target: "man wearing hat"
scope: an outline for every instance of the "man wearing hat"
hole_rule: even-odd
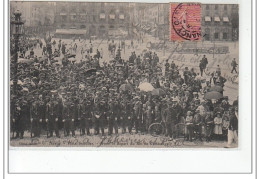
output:
[[[232,147],[232,144],[235,144],[236,147],[238,143],[238,137],[237,133],[238,129],[238,120],[235,114],[235,110],[234,107],[230,107],[229,110],[229,119],[228,136],[228,142],[227,147]]]
[[[80,133],[81,137],[83,135],[85,135],[86,119],[86,106],[84,102],[84,99],[81,98],[79,101],[79,103],[77,107],[78,113],[78,119],[79,123]]]
[[[141,123],[142,113],[142,104],[140,100],[140,98],[141,97],[137,96],[133,99],[135,100],[134,105],[134,109],[133,107],[134,112],[133,115],[134,113],[133,117],[134,115],[133,119],[134,117],[134,122],[136,133],[138,133],[138,131],[141,131],[140,127]]]
[[[26,129],[26,124],[28,120],[30,117],[30,108],[28,103],[27,100],[23,99],[22,99],[16,103],[15,106],[14,112],[15,126],[16,134],[15,138],[21,137],[19,138],[22,139],[24,134],[24,130]]]
[[[42,128],[43,128],[43,124],[45,117],[46,108],[45,103],[42,98],[42,95],[39,95],[39,136],[40,136]]]
[[[36,101],[34,97],[33,96],[33,101],[30,109],[30,113],[31,129],[31,138],[36,137],[40,136],[39,135],[39,123],[40,125],[39,120],[39,103],[37,99]]]
[[[100,133],[100,129],[101,129],[102,137],[104,134],[104,130],[105,114],[105,101],[96,101],[94,115],[94,127],[95,133],[93,134],[98,135]]]
[[[46,116],[47,132],[47,138],[52,137],[53,137],[53,131],[55,131],[56,137],[61,137],[59,136],[58,119],[58,114],[57,116],[58,110],[58,104],[57,100],[53,94],[49,102],[47,103],[46,108]]]
[[[231,63],[232,68],[231,72],[232,74],[234,70],[237,74],[236,66],[237,68],[238,65],[235,58],[234,58]]]
[[[64,125],[64,135],[65,137],[69,136],[70,132],[70,122],[71,122],[69,118],[69,112],[70,102],[67,100],[69,100],[68,97],[65,97],[65,99],[63,103],[62,113],[62,117]]]
[[[201,110],[197,109],[195,114],[194,117],[194,127],[193,131],[196,133],[195,138],[195,140],[198,139],[201,141],[202,141],[202,137],[201,139],[202,133],[202,127],[203,119],[201,115],[200,116],[200,111]]]
[[[177,99],[173,99],[168,101],[168,106],[165,112],[166,131],[166,136],[169,136],[171,138],[175,138],[177,137],[176,134],[177,133],[176,124],[178,124],[178,111],[176,107],[177,103]]]
[[[85,104],[85,108],[86,106],[85,111],[85,118],[86,118],[85,122],[85,126],[87,134],[88,135],[90,135],[90,126],[93,115],[92,117],[92,110],[93,112],[92,106],[91,99],[87,99],[85,98],[84,102]]]
[[[169,60],[167,58],[165,65],[165,76],[168,76],[169,69],[170,67]]]

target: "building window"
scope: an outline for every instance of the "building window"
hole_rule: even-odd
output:
[[[105,11],[101,11],[101,13],[99,15],[100,20],[105,20],[106,18],[106,16]]]
[[[218,10],[218,5],[215,5],[215,10]]]
[[[209,10],[209,5],[206,5],[206,10]]]
[[[67,18],[67,16],[61,16],[62,18],[61,17],[62,22],[66,22]]]
[[[223,33],[223,39],[227,40],[228,39],[228,35],[225,31],[225,33]]]
[[[87,27],[85,25],[81,25],[80,27],[81,29],[85,29]]]
[[[115,20],[115,14],[110,14],[109,16],[110,20]]]
[[[224,5],[224,10],[227,11],[227,5]]]
[[[219,39],[219,33],[214,33],[214,37],[215,39]]]
[[[206,41],[209,41],[210,39],[210,30],[211,29],[207,28],[205,30],[205,35],[204,36]]]

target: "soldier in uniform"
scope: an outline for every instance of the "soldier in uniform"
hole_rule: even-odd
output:
[[[45,114],[46,110],[45,103],[42,98],[42,95],[39,95],[39,137],[41,133],[41,131],[43,128],[43,121],[45,118]]]
[[[36,137],[40,136],[39,135],[39,125],[40,127],[39,119],[39,104],[38,100],[33,100],[30,110],[30,114],[31,128],[31,138]]]
[[[114,131],[115,129],[115,133],[117,136],[118,132],[119,121],[120,115],[120,104],[118,100],[116,100],[114,101],[113,110],[112,108],[113,113],[112,117],[114,118],[113,125]]]
[[[21,140],[22,139],[24,134],[24,131],[26,127],[26,123],[28,120],[30,116],[29,117],[30,109],[28,103],[25,99],[22,99],[22,100],[16,103],[14,111],[15,127],[16,134],[15,138],[19,138],[19,136]]]
[[[90,127],[92,116],[92,107],[90,99],[86,99],[86,97],[84,101],[85,103],[85,116],[86,120],[85,121],[85,127],[86,129],[87,135],[90,135]]]
[[[68,110],[69,126],[70,130],[72,134],[72,137],[76,137],[75,134],[75,128],[76,130],[75,126],[76,112],[75,102],[73,101],[71,102],[70,103],[69,110]]]
[[[98,102],[94,105],[97,105],[95,106],[94,117],[94,128],[95,132],[94,135],[98,135],[100,133],[100,129],[99,131],[100,128],[103,136],[104,134],[104,120],[105,116],[104,111],[104,104],[100,104],[105,102],[103,100],[102,102]]]
[[[126,118],[125,120],[126,116],[126,103],[123,101],[121,101],[120,104],[120,110],[119,114],[120,118],[120,122],[122,129],[122,133],[123,135],[126,131]]]
[[[86,115],[87,110],[86,109],[86,104],[84,103],[84,99],[81,98],[79,101],[78,108],[77,107],[78,113],[78,117],[79,123],[80,133],[81,137],[83,135],[85,135],[86,119],[87,116]]]
[[[126,105],[126,122],[127,120],[126,124],[128,127],[128,131],[131,135],[132,134],[133,122],[133,106],[131,102],[132,101],[128,101]]]
[[[68,100],[66,98],[67,98],[66,96],[64,102],[63,104],[62,115],[64,126],[64,135],[65,137],[69,136],[70,132],[70,123],[69,114],[69,110],[70,104]]]
[[[154,114],[152,107],[152,104],[150,103],[146,103],[147,106],[145,120],[146,118],[145,123],[145,129],[147,133],[149,128],[149,127],[151,124],[153,120]]]
[[[141,124],[142,112],[142,104],[139,97],[138,96],[133,99],[135,100],[134,107],[134,121],[136,133],[138,133],[138,131],[141,131],[140,124]]]
[[[115,116],[114,111],[114,101],[110,99],[109,103],[108,104],[107,113],[106,111],[106,116],[108,123],[108,135],[111,135],[113,132],[113,125]]]
[[[53,96],[55,95],[52,95],[52,97],[48,103],[47,102],[46,109],[46,115],[47,131],[47,138],[52,137],[53,137],[53,131],[55,131],[56,137],[60,137],[59,134],[59,130],[58,111],[59,110],[58,99]]]

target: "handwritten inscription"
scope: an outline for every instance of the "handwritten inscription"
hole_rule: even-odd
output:
[[[139,147],[137,146],[144,147],[174,147],[183,146],[184,144],[184,140],[182,139],[169,140],[169,139],[164,137],[148,138],[143,138],[128,136],[106,136],[102,137],[97,136],[93,138],[66,138],[60,139],[56,138],[50,139],[40,139],[38,138],[25,140],[20,142],[19,143],[20,146],[54,146],[58,147],[61,146],[77,146],[98,147],[110,147],[114,146],[123,147],[132,147],[130,146]]]

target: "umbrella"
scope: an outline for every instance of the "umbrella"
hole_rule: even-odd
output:
[[[119,91],[133,91],[133,87],[129,84],[122,84],[119,89],[121,90]]]
[[[123,65],[121,64],[117,64],[114,66],[119,67],[123,67]]]
[[[60,57],[55,57],[54,60],[57,61],[61,61],[63,59]]]
[[[27,88],[22,88],[22,91],[29,92],[29,89]]]
[[[145,83],[141,83],[138,88],[142,91],[149,92],[149,91],[153,91],[154,89],[154,87],[152,86],[153,85],[147,82],[143,82]]]
[[[68,58],[75,58],[77,56],[74,54],[70,54],[69,53]]]
[[[68,58],[68,60],[72,62],[72,61],[76,61],[76,59],[72,57],[73,58]]]
[[[85,89],[85,85],[84,84],[80,84],[79,87],[81,89]]]
[[[91,69],[88,69],[84,72],[89,73],[96,72],[98,70],[94,68],[89,68]]]
[[[219,99],[223,97],[224,96],[220,93],[216,91],[209,91],[211,92],[207,92],[204,96],[204,99]]]
[[[20,80],[18,80],[17,84],[19,85],[23,85],[23,82]]]
[[[31,63],[34,61],[32,58],[28,59],[23,58],[19,58],[18,61],[18,63],[28,63],[26,64]]]
[[[152,95],[159,96],[165,95],[165,91],[164,90],[160,88],[157,88],[152,91]]]
[[[222,92],[223,90],[224,89],[220,86],[215,85],[217,86],[212,86],[210,89],[210,91]]]

